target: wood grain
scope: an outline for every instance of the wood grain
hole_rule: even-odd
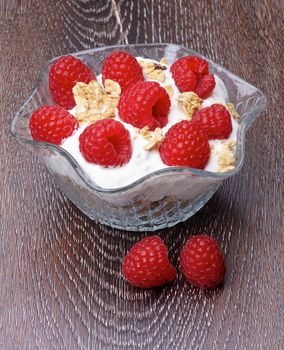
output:
[[[0,184],[1,191],[0,292],[0,349],[246,349],[283,349],[284,330],[283,315],[284,308],[283,293],[284,286],[283,263],[283,182],[284,126],[283,65],[284,9],[280,1],[257,0],[247,1],[202,1],[126,0],[0,1],[0,118],[1,161]],[[51,177],[35,157],[10,136],[10,123],[15,112],[32,90],[41,66],[49,59],[60,54],[108,44],[137,42],[172,42],[191,47],[256,85],[266,93],[269,99],[268,112],[256,122],[248,134],[246,162],[242,171],[224,184],[210,202],[190,220],[171,229],[158,232],[168,246],[173,262],[178,265],[178,256],[183,243],[194,233],[203,231],[217,238],[225,254],[228,273],[224,286],[216,291],[200,291],[186,284],[180,273],[175,284],[164,288],[142,291],[129,286],[122,278],[120,268],[122,260],[128,249],[145,235],[114,230],[89,220],[59,192]]]

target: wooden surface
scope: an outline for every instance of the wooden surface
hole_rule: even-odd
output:
[[[56,1],[0,0],[0,137],[1,141],[0,164],[1,213],[0,270],[0,349],[234,349],[283,349],[284,330],[283,219],[283,163],[284,145],[283,86],[284,10],[283,1],[256,0],[252,1],[121,0],[95,1],[71,0]],[[60,54],[110,44],[136,42],[174,42],[193,48],[257,86],[267,94],[269,101],[267,112],[253,126],[248,135],[245,166],[239,174],[225,183],[209,203],[190,220],[173,228],[157,232],[165,241],[176,265],[182,244],[194,233],[203,231],[217,238],[224,252],[228,271],[224,287],[214,291],[200,291],[186,284],[180,273],[175,285],[144,291],[133,288],[123,281],[120,270],[121,262],[128,249],[146,234],[121,232],[93,222],[86,217],[59,192],[51,177],[35,157],[12,138],[9,129],[13,115],[31,92],[41,67],[49,59]]]

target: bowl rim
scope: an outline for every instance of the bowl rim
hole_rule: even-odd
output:
[[[138,47],[155,48],[169,47],[169,46],[185,50],[189,54],[193,54],[205,59],[208,63],[235,78],[241,82],[256,90],[259,95],[261,102],[249,113],[240,121],[237,138],[242,140],[243,146],[239,141],[236,146],[239,147],[240,155],[239,162],[233,171],[219,173],[188,167],[167,167],[153,172],[143,176],[127,185],[113,188],[102,188],[92,181],[75,159],[71,154],[60,146],[46,142],[41,141],[37,141],[23,137],[17,134],[16,129],[16,125],[17,121],[24,112],[26,107],[37,91],[44,79],[44,75],[48,70],[51,63],[63,56],[57,56],[46,62],[41,69],[37,80],[32,92],[16,113],[11,123],[11,133],[19,142],[33,146],[38,145],[54,150],[64,156],[87,187],[100,193],[119,193],[128,191],[153,177],[169,173],[184,173],[220,181],[236,174],[242,167],[244,163],[245,151],[245,145],[247,126],[253,122],[257,114],[259,115],[265,110],[267,103],[267,99],[263,92],[253,85],[226,69],[196,51],[178,44],[166,43],[137,43],[139,44],[116,45],[107,46],[68,53],[64,55],[72,55],[78,57],[96,52],[119,49],[126,50],[131,47],[134,49]]]

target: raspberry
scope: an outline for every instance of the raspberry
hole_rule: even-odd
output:
[[[226,270],[223,257],[216,240],[204,234],[200,234],[195,236],[187,241],[180,254],[180,260],[182,271],[188,281],[195,286],[206,289],[207,288],[216,288],[223,280],[225,276]]]
[[[104,61],[102,68],[103,83],[106,79],[110,79],[116,81],[120,86],[123,92],[127,88],[136,83],[143,80],[142,68],[137,61],[135,57],[130,54],[126,52],[121,52],[117,51],[112,53],[108,55]]]
[[[176,277],[176,270],[173,265],[169,261],[167,248],[159,236],[151,236],[143,239],[132,247],[125,258],[122,267],[122,271],[126,279],[133,285],[142,288],[149,288],[166,284],[172,282]]]
[[[172,66],[171,65],[171,70],[172,74],[182,75],[183,74],[190,70],[191,71],[199,78],[209,73],[209,70],[207,61],[196,56],[186,56],[174,62]]]
[[[60,57],[55,63],[52,64],[49,73],[49,87],[52,98],[55,103],[65,108],[70,109],[75,106],[75,102],[73,96],[72,89],[77,82],[89,83],[90,81],[95,79],[95,75],[93,73],[91,69],[78,59],[70,55]]]
[[[171,72],[176,85],[181,92],[189,91],[193,91],[199,95],[199,97],[204,99],[210,96],[212,92],[215,87],[215,79],[213,74],[209,74],[209,70],[207,61],[198,57],[194,56],[186,56],[176,61],[171,67]]]
[[[210,96],[215,87],[216,84],[215,79],[213,74],[210,73],[204,76],[199,80],[195,89],[195,93],[201,98],[204,99]]]
[[[81,152],[87,161],[107,167],[116,167],[124,165],[130,160],[132,152],[130,137],[128,130],[120,122],[110,119],[102,119],[104,120],[99,120],[87,127],[79,137],[79,144]]]
[[[168,121],[168,115],[171,103],[168,94],[165,89],[156,82],[139,82],[129,88],[121,95],[118,106],[119,115],[122,120],[138,128],[142,128],[148,126],[150,130],[154,130],[157,127],[164,127]]]
[[[182,166],[203,169],[208,161],[210,156],[210,147],[207,138],[203,132],[198,126],[191,122],[184,120],[172,126],[165,135],[165,139],[159,149],[160,155],[164,163],[171,166]]]
[[[30,127],[32,137],[34,140],[47,142],[55,144],[61,144],[63,140],[71,135],[78,127],[78,123],[75,117],[72,116],[65,108],[57,106],[43,106],[34,112],[31,116],[29,125]]]
[[[214,104],[210,106],[199,110],[194,114],[192,121],[198,124],[200,128],[201,128],[206,132],[208,139],[224,139],[228,138],[232,131],[232,124],[230,114],[228,110],[222,105],[218,104]]]
[[[173,73],[173,77],[175,81],[176,85],[180,91],[180,92],[195,91],[197,80],[195,73],[190,70],[185,72],[180,75],[174,75]]]

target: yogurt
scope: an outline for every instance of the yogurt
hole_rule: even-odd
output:
[[[147,142],[141,135],[137,136],[136,129],[130,124],[123,122],[119,117],[117,109],[115,119],[122,123],[130,134],[132,145],[132,155],[130,161],[122,167],[108,168],[88,162],[81,153],[79,147],[79,136],[89,124],[83,124],[76,130],[74,134],[65,140],[61,146],[72,155],[91,180],[97,185],[105,189],[122,187],[130,184],[142,177],[161,169],[169,167],[163,163],[158,150],[153,150],[147,151],[143,148]],[[157,82],[162,86],[172,85],[174,92],[171,98],[171,107],[169,112],[167,125],[162,129],[164,134],[175,124],[186,118],[185,115],[178,107],[177,99],[180,93],[174,82],[169,68],[164,71],[166,78],[164,82]],[[203,101],[201,108],[210,106],[215,103],[224,104],[228,102],[228,94],[225,86],[223,82],[219,77],[215,75],[216,85],[211,96]],[[217,152],[222,148],[222,140],[209,140],[210,145],[214,146],[214,152],[211,152],[210,158],[204,170],[217,172],[218,168]],[[231,116],[232,124],[232,131],[228,139],[236,141],[236,136],[238,124]],[[75,115],[76,107],[69,112]],[[146,61],[160,63],[156,61],[143,58]],[[96,79],[101,82],[102,78],[100,74]],[[138,61],[143,59],[137,56]]]

